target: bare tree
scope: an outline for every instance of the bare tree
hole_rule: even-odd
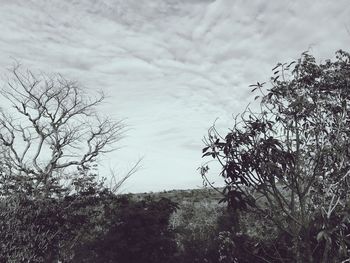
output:
[[[104,93],[99,93],[97,97],[92,98],[85,95],[83,90],[78,87],[77,83],[69,81],[60,75],[50,77],[44,74],[36,75],[29,71],[24,72],[17,66],[11,70],[12,78],[8,81],[7,86],[1,90],[1,95],[9,101],[11,106],[7,111],[1,108],[0,117],[0,154],[1,164],[0,187],[3,196],[16,192],[24,193],[33,196],[50,196],[67,190],[64,183],[72,177],[73,171],[90,169],[96,165],[97,157],[115,149],[115,144],[121,137],[123,129],[123,122],[115,122],[108,118],[100,117],[95,110],[104,100]]]

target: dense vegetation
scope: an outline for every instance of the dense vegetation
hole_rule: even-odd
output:
[[[239,211],[247,210],[257,216],[266,218],[276,229],[274,238],[275,248],[265,242],[256,246],[269,252],[259,256],[270,262],[341,262],[349,258],[349,218],[350,132],[350,55],[343,51],[337,51],[335,61],[328,60],[324,63],[317,64],[314,57],[305,52],[298,61],[287,64],[278,64],[274,69],[274,74],[269,87],[260,83],[251,86],[262,95],[258,111],[248,108],[234,119],[233,126],[227,136],[221,136],[213,126],[207,138],[207,147],[203,149],[204,156],[211,156],[223,166],[221,174],[225,179],[225,198],[230,208],[236,215],[234,235],[241,233]],[[209,168],[204,166],[201,173],[204,177]]]
[[[0,262],[118,262],[123,263],[150,262],[201,262],[214,263],[253,262],[350,262],[350,212],[349,207],[350,143],[350,54],[338,50],[335,60],[319,64],[307,52],[297,61],[276,65],[270,85],[258,83],[252,86],[254,92],[259,92],[259,103],[236,117],[227,135],[223,136],[212,126],[206,139],[202,157],[212,158],[223,166],[220,175],[224,178],[225,188],[216,188],[207,180],[208,164],[200,168],[201,176],[212,189],[172,191],[150,194],[118,195],[115,190],[121,184],[109,188],[97,176],[97,159],[100,154],[110,151],[119,140],[123,124],[98,116],[95,108],[103,101],[103,95],[94,99],[84,96],[77,85],[60,77],[36,77],[31,72],[21,73],[17,67],[12,71],[13,78],[1,93],[13,105],[11,113],[1,112],[0,121]]]

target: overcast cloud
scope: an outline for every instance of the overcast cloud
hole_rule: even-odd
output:
[[[350,4],[348,0],[301,0],[295,1],[277,0],[271,1],[253,0],[249,1],[221,0],[70,0],[51,1],[40,0],[0,0],[0,72],[3,77],[7,70],[17,59],[26,68],[48,72],[57,72],[72,80],[77,80],[89,92],[101,89],[109,96],[101,111],[116,119],[124,119],[129,128],[118,152],[105,156],[101,164],[103,173],[107,173],[111,167],[122,174],[139,158],[143,156],[142,168],[124,187],[124,192],[151,191],[179,188],[193,188],[201,185],[201,179],[196,169],[202,162],[201,158],[202,138],[217,116],[219,127],[230,127],[231,115],[240,112],[251,99],[249,84],[268,79],[276,62],[287,62],[298,58],[302,51],[309,50],[317,57],[318,61],[333,57],[337,49],[349,50],[350,34]],[[219,185],[220,178],[213,176]]]

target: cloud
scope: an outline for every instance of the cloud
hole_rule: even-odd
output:
[[[67,77],[80,82],[88,90],[102,89],[110,96],[102,111],[116,118],[126,118],[130,128],[127,138],[122,142],[123,148],[106,158],[103,165],[108,168],[109,164],[126,167],[139,156],[144,156],[144,168],[132,180],[128,189],[132,191],[182,187],[189,188],[202,184],[196,169],[201,163],[201,139],[210,125],[219,117],[218,125],[225,131],[230,127],[231,115],[240,112],[251,99],[248,84],[268,79],[272,68],[279,61],[289,61],[298,57],[300,53],[310,48],[319,60],[331,57],[338,48],[348,48],[350,37],[345,27],[350,27],[350,7],[347,0],[294,1],[192,0],[120,0],[46,1],[42,0],[10,1],[1,0],[0,11],[0,70],[2,75],[15,58],[28,68],[52,72],[59,72]]]

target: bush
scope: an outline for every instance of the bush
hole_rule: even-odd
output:
[[[110,206],[105,208],[105,231],[94,239],[78,247],[73,262],[99,262],[103,263],[112,262],[142,263],[163,262],[173,262],[176,251],[176,245],[174,237],[174,232],[169,229],[169,217],[176,209],[176,204],[165,198],[158,201],[150,198],[140,201],[133,201],[126,197],[120,197],[114,199]]]
[[[104,216],[101,208],[104,201],[110,198],[107,194],[105,197],[101,191],[100,196],[94,195],[88,195],[82,193],[60,199],[51,198],[35,199],[30,199],[18,196],[9,198],[4,198],[0,203],[0,235],[1,243],[0,262],[55,262],[59,260],[66,262],[70,262],[73,255],[74,248],[102,232],[103,228],[103,220]]]
[[[1,262],[49,262],[53,260],[57,254],[59,245],[59,241],[65,238],[60,230],[60,226],[63,222],[59,215],[59,204],[54,200],[42,200],[34,201],[17,198],[9,198],[1,201],[0,223],[1,255]]]
[[[180,208],[172,217],[173,228],[176,230],[176,240],[178,245],[180,256],[179,262],[187,263],[200,262],[217,262],[218,256],[218,245],[216,240],[218,231],[217,224],[218,219],[224,211],[224,207],[218,207],[216,203],[203,201],[198,202],[190,202],[181,204]]]

